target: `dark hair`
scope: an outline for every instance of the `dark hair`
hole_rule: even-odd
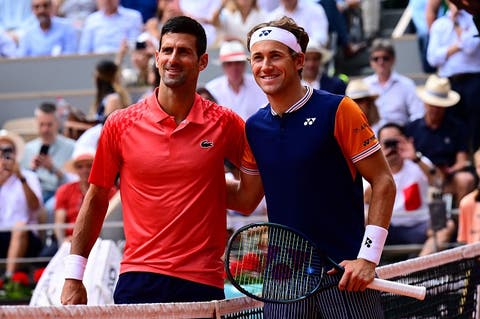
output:
[[[100,60],[97,64],[95,69],[96,71],[96,80],[95,78],[96,86],[96,93],[95,100],[93,108],[95,113],[98,112],[104,98],[108,95],[116,92],[114,88],[113,84],[117,75],[118,69],[118,65],[114,61],[110,60]]]
[[[206,99],[211,101],[217,103],[217,100],[215,98],[207,88],[203,87],[198,87],[196,91],[197,93],[201,95],[205,95],[207,96]]]
[[[44,113],[51,114],[55,114],[57,109],[55,104],[51,102],[43,102],[37,107],[36,111],[40,111]]]
[[[204,29],[200,23],[193,19],[189,17],[185,16],[176,16],[166,21],[162,28],[161,32],[160,41],[160,49],[162,43],[163,35],[170,33],[183,33],[193,35],[196,39],[196,44],[198,58],[206,52],[207,42],[206,34]]]
[[[390,122],[385,124],[381,127],[380,127],[377,133],[377,137],[379,138],[382,130],[386,129],[387,128],[396,128],[402,135],[406,136],[406,132],[404,127],[396,123]]]

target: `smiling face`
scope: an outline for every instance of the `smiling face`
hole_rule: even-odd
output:
[[[206,68],[208,61],[208,55],[204,54],[198,58],[196,44],[196,39],[193,35],[182,33],[165,33],[162,38],[160,50],[155,53],[156,63],[160,73],[162,83],[171,88],[180,87],[184,85],[191,85],[196,86],[199,72]]]
[[[251,62],[252,72],[257,83],[267,95],[283,94],[288,93],[288,88],[300,80],[298,72],[303,68],[304,58],[304,54],[300,53],[292,55],[288,47],[282,43],[272,40],[266,40],[255,43],[251,48]]]

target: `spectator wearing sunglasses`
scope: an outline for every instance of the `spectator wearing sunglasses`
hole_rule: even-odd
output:
[[[51,0],[32,0],[32,11],[37,19],[37,23],[32,24],[26,31],[24,36],[20,38],[19,44],[18,55],[22,57],[31,56],[56,56],[66,54],[74,54],[77,50],[77,34],[74,28],[67,19],[53,16],[53,6]]]
[[[364,79],[365,83],[370,87],[373,93],[378,94],[378,98],[375,102],[378,108],[380,119],[383,123],[393,122],[403,126],[416,119],[423,117],[424,111],[423,104],[416,94],[416,89],[414,81],[409,78],[398,73],[394,70],[395,58],[395,51],[393,45],[390,40],[378,38],[373,41],[370,53],[370,65],[374,73]]]
[[[19,228],[29,224],[34,224],[38,223],[38,211],[41,206],[42,198],[40,183],[35,173],[27,170],[20,169],[17,159],[22,154],[24,143],[21,137],[11,132],[4,130],[0,130],[0,229],[0,258],[7,258],[5,272],[2,278],[7,281],[19,267],[16,262],[16,258],[27,257],[36,257],[40,251],[42,243],[36,232]]]

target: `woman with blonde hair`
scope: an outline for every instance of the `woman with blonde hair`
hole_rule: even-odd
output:
[[[120,82],[119,72],[119,68],[117,64],[110,60],[102,60],[96,65],[95,74],[96,94],[94,103],[91,107],[89,115],[99,122],[103,121],[107,115],[117,109],[124,108],[131,104],[131,99],[127,91]]]

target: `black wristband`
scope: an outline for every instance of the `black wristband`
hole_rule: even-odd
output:
[[[26,178],[22,176],[22,177],[19,178],[20,182],[23,184],[27,183],[26,182]]]

